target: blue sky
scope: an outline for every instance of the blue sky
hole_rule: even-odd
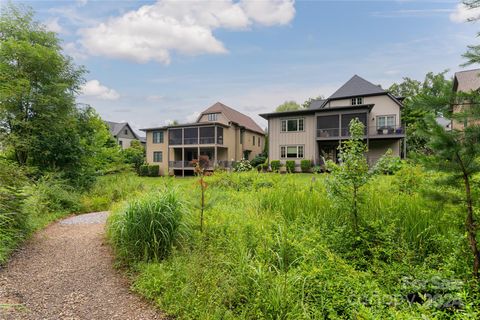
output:
[[[449,68],[450,74],[461,69],[462,55],[468,45],[480,42],[475,36],[480,29],[479,23],[466,23],[464,19],[479,13],[465,10],[457,1],[311,1],[277,0],[250,1],[246,0],[186,1],[103,1],[79,0],[75,1],[15,1],[29,4],[37,13],[37,18],[59,34],[67,53],[90,71],[85,78],[88,82],[78,101],[93,105],[104,119],[115,121],[129,121],[136,129],[164,124],[173,119],[183,122],[194,120],[196,113],[219,101],[251,116],[264,127],[267,123],[257,114],[274,110],[277,105],[288,99],[301,103],[309,97],[327,96],[355,74],[385,88],[407,76],[421,80],[428,71],[439,72]]]

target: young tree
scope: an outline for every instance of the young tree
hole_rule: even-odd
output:
[[[294,111],[299,110],[302,108],[299,104],[294,101],[285,101],[285,102],[277,107],[275,111],[276,112]]]
[[[194,160],[194,165],[195,167],[194,172],[199,178],[198,182],[200,187],[201,196],[200,203],[200,231],[203,232],[204,212],[207,206],[205,195],[208,184],[204,181],[205,170],[209,167],[210,163],[208,156],[204,156],[200,155],[198,159]]]
[[[130,147],[124,150],[123,151],[123,155],[126,163],[131,164],[137,173],[139,172],[140,166],[142,166],[145,162],[145,149],[139,141],[135,140],[133,142],[132,140]]]
[[[354,232],[358,232],[359,219],[358,212],[358,207],[360,196],[361,187],[365,185],[370,177],[368,163],[365,155],[367,151],[367,147],[364,141],[365,129],[364,125],[357,119],[352,119],[349,125],[350,138],[342,143],[339,147],[340,155],[340,165],[328,164],[328,169],[332,171],[327,180],[327,190],[329,194],[344,203],[351,212]]]

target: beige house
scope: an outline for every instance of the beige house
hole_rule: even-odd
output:
[[[401,102],[379,86],[375,85],[360,77],[355,75],[327,99],[313,101],[308,109],[263,114],[259,115],[268,120],[269,150],[269,160],[295,160],[298,171],[301,159],[310,159],[314,165],[321,165],[326,160],[338,161],[338,147],[342,141],[349,138],[348,125],[352,119],[357,118],[365,125],[365,138],[369,150],[367,155],[369,163],[373,163],[377,160],[390,148],[395,155],[401,156],[401,140],[405,138],[405,131],[401,123]]]
[[[453,86],[453,91],[457,93],[463,92],[466,93],[477,91],[477,93],[480,88],[480,69],[476,69],[472,70],[468,70],[455,73],[454,77]],[[480,124],[480,121],[473,121],[466,119],[460,122],[456,120],[452,120],[452,129],[459,130],[464,130],[465,126],[470,125],[476,122],[476,124]],[[458,101],[458,104],[454,105],[453,109],[453,113],[459,113],[469,107],[468,103],[464,101]]]
[[[111,134],[116,141],[122,149],[126,149],[130,147],[132,141],[137,140],[144,144],[145,138],[139,136],[133,131],[131,127],[127,122],[117,123],[118,122],[105,121],[109,128]]]
[[[265,135],[263,130],[249,117],[221,103],[217,102],[201,113],[196,122],[188,124],[173,125],[161,127],[142,129],[146,134],[146,150],[147,164],[158,164],[160,168],[160,175],[193,175],[194,169],[193,161],[200,156],[209,156],[211,170],[219,167],[231,169],[235,162],[245,159],[251,160],[264,150]]]

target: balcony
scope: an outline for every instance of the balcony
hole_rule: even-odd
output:
[[[219,126],[207,126],[203,127],[199,126],[200,127],[193,127],[175,128],[169,129],[169,146],[188,145],[188,146],[195,145],[205,145],[212,144],[223,145],[223,132],[224,134],[223,127]]]
[[[376,138],[378,139],[383,138],[400,138],[405,136],[405,130],[403,126],[384,126],[380,127],[373,127],[365,128],[365,134],[364,138]],[[316,134],[317,140],[332,140],[347,139],[351,136],[348,128],[322,128],[317,130]]]

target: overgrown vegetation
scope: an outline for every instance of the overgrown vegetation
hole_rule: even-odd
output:
[[[337,201],[326,196],[326,175],[297,174],[291,175],[252,172],[238,173],[218,173],[204,178],[213,204],[205,208],[203,232],[191,227],[176,240],[172,250],[161,261],[145,263],[143,256],[128,261],[137,273],[134,289],[156,302],[162,310],[181,319],[248,319],[255,318],[286,319],[339,318],[392,319],[433,318],[474,319],[478,317],[477,288],[471,277],[469,245],[463,234],[462,207],[450,202],[437,202],[425,191],[443,189],[435,181],[444,175],[425,171],[417,166],[406,164],[395,175],[374,175],[361,188],[362,201],[358,202],[359,229],[356,233],[351,230],[351,208],[339,206]],[[173,188],[177,198],[186,202],[182,222],[195,226],[201,214],[197,205],[201,192],[195,179],[156,179],[131,177],[138,183],[142,181],[152,193],[149,202],[155,203]]]

